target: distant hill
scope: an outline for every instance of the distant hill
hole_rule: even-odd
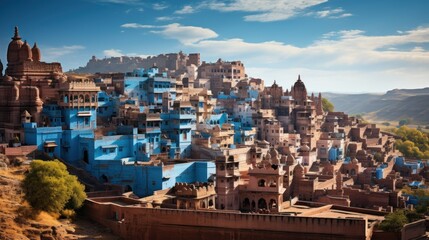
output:
[[[374,120],[385,121],[398,121],[406,118],[411,119],[413,124],[429,124],[429,88],[423,88],[421,89],[396,89],[389,91],[384,94],[347,94],[327,93],[323,93],[323,96],[333,103],[335,107],[335,111],[342,111],[351,114],[357,114],[370,115]]]

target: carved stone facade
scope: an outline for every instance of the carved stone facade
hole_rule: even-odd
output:
[[[5,75],[0,74],[0,106],[0,112],[5,113],[0,115],[0,142],[8,142],[12,140],[22,139],[21,126],[21,115],[25,112],[27,112],[32,122],[39,122],[43,103],[48,99],[55,99],[59,96],[57,89],[59,82],[66,80],[61,67],[60,63],[49,63],[41,62],[41,52],[35,43],[32,49],[27,42],[22,41],[17,27],[15,27],[15,31],[7,51],[7,67],[5,71]],[[0,64],[0,72],[2,72],[2,64]]]

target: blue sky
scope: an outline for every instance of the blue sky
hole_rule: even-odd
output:
[[[60,61],[65,70],[85,65],[92,55],[101,58],[120,55],[143,56],[182,51],[186,53],[200,52],[203,61],[215,61],[219,58],[226,60],[242,60],[249,76],[262,78],[268,83],[277,82],[288,87],[293,84],[299,73],[310,91],[353,92],[382,92],[396,88],[416,88],[429,87],[429,1],[423,0],[230,0],[206,0],[202,1],[184,0],[162,1],[126,0],[2,0],[0,13],[0,58],[5,65],[7,47],[15,25],[19,27],[21,37],[32,45],[36,41],[42,52],[42,61]]]

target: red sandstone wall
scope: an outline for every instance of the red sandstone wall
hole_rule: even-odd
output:
[[[126,207],[108,203],[98,203],[88,200],[85,204],[86,211],[90,218],[112,229],[112,231],[125,239],[171,239],[173,235],[175,239],[182,240],[203,239],[273,239],[366,239],[366,231],[367,221],[360,219],[344,219],[300,217],[275,215],[249,214],[184,210],[162,209],[154,209],[134,207]]]

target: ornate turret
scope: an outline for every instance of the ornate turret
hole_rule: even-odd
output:
[[[34,45],[32,49],[32,55],[33,61],[35,61],[39,62],[41,59],[41,52],[37,45],[37,43],[34,43]]]
[[[20,61],[32,61],[32,52],[31,48],[27,42],[26,40],[21,47],[21,48],[19,52],[19,57]]]
[[[23,44],[25,44],[21,41],[21,37],[19,36],[18,27],[15,27],[15,33],[13,38],[12,36],[12,40],[9,44],[7,54],[7,59],[8,63],[15,63],[20,61],[20,50]]]

